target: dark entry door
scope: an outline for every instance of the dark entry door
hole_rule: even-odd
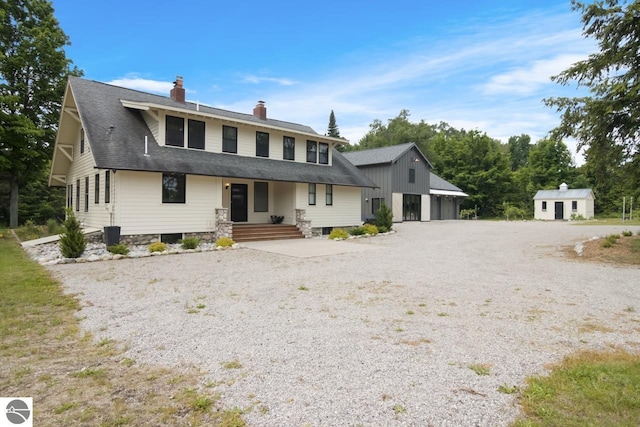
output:
[[[558,220],[563,220],[564,218],[564,203],[562,202],[555,202],[555,219]]]
[[[403,221],[420,221],[421,199],[420,195],[403,194]]]
[[[248,188],[247,184],[231,184],[231,221],[236,222],[247,222],[248,209],[247,196],[248,192],[247,188]]]

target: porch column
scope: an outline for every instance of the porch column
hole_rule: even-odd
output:
[[[306,210],[302,209],[296,209],[296,226],[306,238],[312,237],[311,220],[305,219],[306,214]]]
[[[233,230],[232,229],[233,225],[232,221],[227,220],[228,208],[215,208],[215,219],[216,223],[215,228],[215,238],[216,240],[222,237],[232,238],[233,234]]]

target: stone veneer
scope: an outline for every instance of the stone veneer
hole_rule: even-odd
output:
[[[305,238],[309,238],[313,237],[311,225],[311,220],[305,219],[306,214],[306,210],[302,209],[296,209],[296,225]]]
[[[227,219],[228,212],[228,208],[216,208],[215,211],[216,235],[216,239],[223,237],[233,238],[233,222]]]

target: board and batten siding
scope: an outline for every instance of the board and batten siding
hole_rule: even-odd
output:
[[[269,134],[269,159],[291,162],[292,160],[283,160],[283,136],[293,137],[295,141],[295,153],[294,162],[306,163],[306,154],[307,140],[314,140],[309,136],[296,134],[294,131],[278,130],[253,126],[235,122],[176,112],[161,112],[159,116],[160,120],[159,124],[148,112],[143,114],[146,123],[159,145],[165,145],[166,125],[166,115],[184,118],[185,150],[188,145],[188,119],[197,120],[205,122],[205,151],[209,152],[222,153],[222,136],[223,126],[229,126],[237,128],[237,155],[249,157],[256,157],[256,132],[261,131]],[[332,144],[330,144],[328,165],[332,165]]]
[[[121,235],[177,233],[214,231],[215,227],[215,208],[222,206],[222,178],[190,175],[186,176],[186,187],[185,191],[186,203],[162,203],[162,173],[119,171],[115,175],[115,194],[117,195],[114,206],[116,214],[114,225],[121,226]]]
[[[296,208],[306,210],[306,219],[311,220],[311,228],[330,227],[343,227],[356,226],[362,223],[361,218],[360,195],[361,191],[359,187],[333,186],[333,205],[326,206],[326,185],[322,184],[316,184],[316,205],[308,205],[308,194],[309,184],[303,183],[296,184]]]
[[[392,209],[392,195],[391,191],[392,185],[392,177],[390,163],[377,165],[359,167],[360,171],[377,184],[379,188],[362,188],[361,195],[361,204],[362,220],[373,218],[375,214],[372,207],[372,199],[377,198],[385,199],[385,204]]]
[[[92,154],[90,142],[85,134],[84,152],[81,154],[81,144],[80,140],[81,136],[80,126],[78,126],[75,134],[73,148],[73,160],[67,176],[67,193],[69,184],[73,186],[73,204],[72,208],[75,215],[85,228],[100,228],[109,225],[109,205],[104,203],[105,171],[96,169],[96,164]],[[100,174],[99,185],[99,203],[95,205],[95,175]],[[85,199],[86,178],[89,177],[88,206]],[[80,197],[78,201],[77,186],[78,179],[80,182]],[[75,209],[79,202],[79,210]]]
[[[392,178],[393,186],[390,190],[394,193],[411,194],[430,194],[430,171],[428,166],[415,150],[412,149],[403,154],[392,166]],[[415,182],[409,183],[409,169],[415,169]],[[417,162],[412,159],[418,159]]]

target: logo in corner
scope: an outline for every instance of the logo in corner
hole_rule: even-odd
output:
[[[5,398],[1,400],[7,402],[5,408],[5,417],[9,424],[4,423],[0,423],[1,426],[6,426],[21,425],[25,427],[32,426],[32,398]]]

